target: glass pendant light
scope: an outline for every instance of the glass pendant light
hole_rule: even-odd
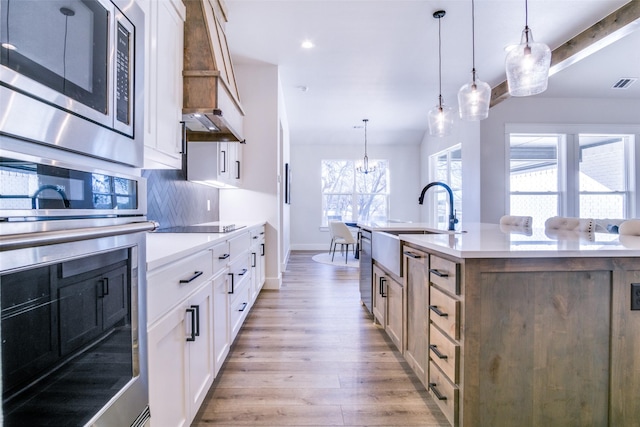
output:
[[[376,166],[369,167],[367,152],[367,125],[368,119],[363,119],[364,125],[364,138],[365,148],[363,161],[363,165],[356,168],[358,172],[366,174],[374,172],[376,170]]]
[[[538,94],[544,92],[547,88],[551,55],[550,49],[546,44],[534,42],[532,33],[528,26],[528,7],[527,0],[525,0],[525,27],[522,33],[520,45],[510,50],[506,57],[505,65],[510,96],[528,96]]]
[[[491,92],[491,88],[487,83],[477,79],[475,64],[475,19],[474,0],[471,1],[472,8],[472,81],[462,86],[458,93],[459,114],[461,119],[472,121],[482,120],[488,117],[490,104]]]
[[[441,77],[441,18],[445,16],[446,12],[441,10],[434,12],[433,17],[438,19],[439,61],[439,93],[438,104],[428,112],[428,121],[430,133],[433,136],[443,137],[450,134],[453,126],[453,109],[443,104]]]

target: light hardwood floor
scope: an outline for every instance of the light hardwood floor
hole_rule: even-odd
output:
[[[372,322],[360,302],[357,269],[319,264],[310,259],[316,252],[293,252],[283,277],[283,285],[280,291],[262,290],[192,426],[448,426],[447,421],[384,332]]]

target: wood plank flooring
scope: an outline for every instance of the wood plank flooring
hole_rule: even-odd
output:
[[[375,325],[360,302],[357,269],[316,263],[310,259],[316,252],[293,252],[283,277],[283,285],[280,291],[263,290],[256,301],[204,403],[194,421],[194,426],[448,426],[446,419],[381,328]]]

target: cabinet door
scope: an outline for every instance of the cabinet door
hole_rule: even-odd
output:
[[[148,334],[149,386],[150,410],[152,414],[151,425],[155,427],[172,427],[189,425],[188,403],[185,392],[188,386],[187,381],[188,376],[187,329],[187,304],[183,303],[174,308],[149,329]]]
[[[385,328],[387,333],[398,349],[402,352],[403,350],[403,329],[404,323],[403,319],[404,299],[404,290],[402,285],[387,275],[387,306],[386,323]]]
[[[99,294],[102,288],[101,275],[96,277],[67,285],[58,289],[60,328],[60,346],[61,354],[65,355],[87,343],[99,335],[102,330],[102,319]]]
[[[189,338],[194,337],[194,341],[188,341],[187,346],[189,357],[189,376],[188,383],[189,391],[188,395],[190,410],[190,420],[195,416],[211,385],[214,377],[213,332],[213,293],[211,281],[207,283],[191,297],[188,302],[189,310],[186,321],[192,324],[187,325],[187,331],[193,333]]]
[[[146,4],[145,13],[149,15],[147,35],[147,77],[145,101],[147,123],[145,125],[145,168],[182,168],[182,143],[181,112],[183,101],[182,87],[183,45],[185,10],[183,3],[175,0],[153,0],[149,2],[142,1],[142,5]]]
[[[378,267],[374,265],[373,268],[373,287],[372,310],[375,320],[381,324],[384,328],[386,325],[387,297],[388,284],[387,286],[387,279],[384,272]]]
[[[229,293],[228,287],[229,277],[226,270],[213,279],[213,328],[215,371],[216,376],[229,353],[230,344],[229,309]]]
[[[428,352],[428,335],[429,331],[428,322],[428,295],[429,285],[428,280],[429,256],[425,253],[408,247],[404,252],[405,279],[407,298],[407,324],[405,358],[423,384],[426,385]]]
[[[127,273],[127,267],[124,266],[104,275],[101,281],[102,293],[102,309],[103,329],[105,330],[113,326],[125,318],[129,324],[128,314],[129,316],[129,305]]]

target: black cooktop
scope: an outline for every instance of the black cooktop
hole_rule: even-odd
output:
[[[165,233],[225,233],[233,231],[244,228],[246,226],[237,226],[234,224],[227,225],[202,225],[180,226],[172,227],[161,229],[157,229],[156,232]]]

